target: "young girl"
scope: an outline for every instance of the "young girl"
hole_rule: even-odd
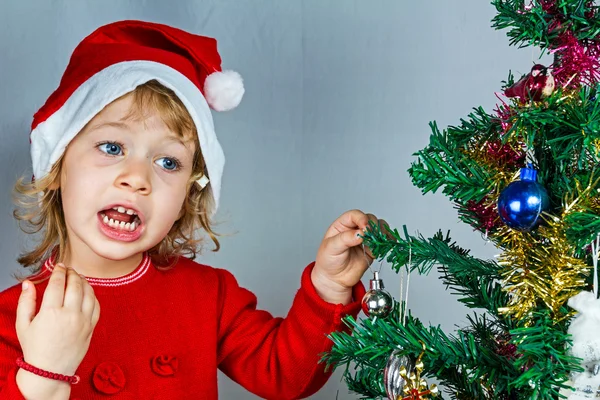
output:
[[[309,396],[321,388],[329,376],[318,358],[332,346],[326,334],[343,328],[341,320],[346,314],[357,316],[364,290],[359,280],[373,258],[364,255],[359,234],[374,217],[355,210],[343,214],[327,231],[314,261],[303,271],[300,288],[286,319],[272,317],[268,312],[257,310],[255,295],[239,286],[229,272],[192,262],[201,240],[193,234],[201,227],[220,248],[210,222],[218,204],[224,156],[214,131],[210,109],[227,110],[236,107],[244,93],[240,76],[231,71],[222,71],[215,41],[163,25],[138,21],[121,21],[101,27],[78,44],[58,88],[34,117],[30,141],[34,179],[17,183],[21,207],[14,215],[43,236],[39,245],[18,260],[35,271],[28,279],[0,294],[0,399],[217,399],[217,368],[255,394],[267,399],[295,399]]]

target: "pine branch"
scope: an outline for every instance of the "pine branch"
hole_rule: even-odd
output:
[[[441,133],[435,122],[429,123],[432,131],[429,145],[424,149],[416,153],[419,159],[413,163],[408,171],[415,186],[421,188],[423,193],[434,192],[443,187],[442,192],[452,200],[463,204],[471,200],[479,201],[490,191],[489,174],[481,167],[473,163],[465,152],[465,148],[477,134],[487,136],[498,130],[498,124],[494,121],[480,108],[470,115],[468,120],[463,120],[460,127],[451,127]]]
[[[475,139],[482,141],[490,140],[495,138],[502,133],[500,126],[495,115],[489,115],[482,107],[478,107],[468,114],[467,119],[460,119],[460,126],[451,125],[447,127],[447,132],[448,136],[451,140],[450,148],[454,150],[462,148],[470,143]],[[435,123],[432,128],[438,129]]]
[[[497,398],[500,393],[519,393],[519,398],[557,399],[560,388],[567,388],[565,384],[571,371],[582,371],[577,359],[568,355],[564,350],[570,343],[565,331],[557,328],[547,312],[539,312],[534,316],[535,324],[529,327],[522,327],[511,330],[512,342],[518,343],[518,352],[513,360],[510,356],[502,356],[497,353],[497,337],[507,330],[501,325],[488,322],[484,316],[469,317],[470,327],[458,331],[457,336],[448,336],[438,327],[427,327],[409,314],[404,325],[399,322],[399,308],[397,304],[389,318],[374,320],[366,319],[357,321],[348,316],[344,321],[353,331],[353,335],[343,332],[333,332],[329,338],[335,343],[330,353],[324,354],[322,360],[329,367],[346,366],[344,379],[351,381],[352,390],[374,399],[385,394],[383,383],[383,370],[390,354],[397,349],[403,350],[402,354],[415,358],[420,354],[423,342],[427,348],[423,358],[426,376],[435,377],[447,388],[450,397],[460,399],[484,399]],[[353,374],[348,366],[355,362],[357,372]]]
[[[600,233],[600,216],[594,213],[588,212],[579,212],[568,215],[565,219],[565,222],[567,226],[566,234],[569,241],[575,244],[576,248],[579,249],[578,253],[578,257],[585,257],[589,246],[596,238]]]
[[[397,349],[401,349],[403,354],[415,358],[422,352],[422,343],[427,347],[422,359],[424,363],[426,376],[435,377],[446,387],[453,398],[488,399],[488,390],[493,387],[497,392],[507,391],[512,380],[516,379],[518,372],[508,359],[494,352],[494,347],[481,344],[481,337],[485,336],[487,342],[492,341],[499,331],[495,326],[487,323],[485,319],[474,317],[478,325],[473,329],[477,334],[465,331],[459,331],[457,336],[448,336],[438,327],[426,327],[419,321],[408,314],[405,325],[399,322],[398,304],[389,318],[373,320],[368,319],[357,321],[348,316],[344,321],[353,331],[353,335],[343,332],[334,332],[329,337],[334,343],[333,349],[324,355],[322,361],[331,366],[349,365],[355,363],[357,369],[367,372],[348,377],[359,392],[374,397],[386,395],[383,385],[383,370],[391,353]],[[351,375],[348,367],[344,373]]]
[[[594,166],[598,163],[598,142],[600,138],[600,102],[597,96],[597,88],[582,87],[575,97],[564,95],[561,90],[557,90],[544,102],[543,106],[536,106],[528,103],[515,106],[511,129],[507,133],[507,137],[513,136],[522,141],[531,149],[537,149],[536,159],[538,159],[542,172],[549,166],[560,165],[557,172],[565,173],[569,176],[573,174],[573,170],[579,170]],[[540,149],[546,150],[547,154],[546,158]]]
[[[441,278],[446,287],[453,289],[452,293],[459,296],[458,300],[470,308],[475,308],[484,309],[497,318],[500,318],[510,325],[510,318],[500,314],[499,310],[508,302],[508,294],[504,292],[501,285],[495,276],[478,276],[472,273],[467,273],[460,275],[453,273],[447,265],[440,265],[438,269],[441,275]]]
[[[514,388],[520,389],[533,388],[535,396],[540,399],[557,399],[561,388],[567,388],[565,384],[568,379],[570,372],[583,370],[579,365],[578,359],[568,355],[565,350],[571,343],[564,324],[558,326],[552,319],[547,309],[533,313],[534,325],[515,329],[510,332],[522,356],[516,360],[515,367],[524,371],[521,375],[516,378],[512,384]]]
[[[360,399],[368,400],[375,399],[380,399],[383,395],[385,398],[385,389],[383,381],[380,376],[383,372],[378,369],[368,368],[354,368],[352,373],[348,364],[342,378],[347,384],[349,391],[361,394]]]
[[[579,0],[556,0],[557,6],[553,14],[546,12],[538,1],[533,1],[529,10],[524,9],[526,3],[522,0],[493,0],[492,4],[496,7],[497,14],[492,20],[494,29],[508,29],[507,35],[510,39],[510,45],[522,47],[533,45],[546,49],[550,48],[556,40],[559,34],[568,30],[572,31],[579,40],[596,38],[600,32],[600,20],[598,16],[598,6],[592,5],[588,6],[589,1]]]
[[[459,301],[471,308],[481,308],[498,318],[506,318],[498,313],[499,308],[508,302],[507,296],[499,284],[501,267],[493,261],[480,260],[470,255],[468,251],[459,247],[448,235],[444,236],[441,232],[428,239],[409,235],[404,227],[404,239],[397,230],[389,231],[390,239],[377,224],[371,223],[364,235],[364,242],[370,249],[373,255],[378,259],[386,258],[387,262],[391,264],[391,268],[397,272],[410,262],[411,271],[415,270],[422,274],[428,274],[433,266],[437,264],[442,275],[441,278],[445,285],[452,288],[459,296]]]

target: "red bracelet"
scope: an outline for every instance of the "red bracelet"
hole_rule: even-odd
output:
[[[19,357],[16,361],[18,367],[34,374],[40,376],[50,379],[67,382],[71,384],[75,384],[79,383],[80,379],[78,375],[69,376],[56,373],[49,372],[33,366],[25,362],[23,357]]]

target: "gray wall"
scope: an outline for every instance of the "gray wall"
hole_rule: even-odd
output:
[[[452,229],[455,239],[481,257],[492,257],[496,251],[469,227],[459,223],[452,205],[440,195],[421,196],[406,174],[413,152],[428,144],[428,122],[435,118],[441,126],[455,124],[475,106],[493,109],[495,94],[509,69],[519,73],[528,71],[536,57],[531,51],[509,48],[505,34],[488,28],[495,9],[485,1],[314,0],[294,1],[256,0],[201,1],[119,0],[88,1],[0,0],[0,160],[4,161],[0,181],[0,253],[5,261],[0,272],[0,289],[14,284],[10,274],[19,268],[14,260],[27,243],[11,218],[11,189],[16,177],[30,173],[28,131],[32,115],[56,86],[77,41],[103,23],[130,18],[160,22],[218,38],[225,67],[236,69],[244,76],[248,95],[235,112],[215,115],[215,121],[228,161],[225,172],[219,232],[225,233],[222,252],[206,255],[203,261],[232,270],[242,284],[256,292],[260,306],[277,315],[284,315],[291,304],[303,267],[312,261],[326,227],[343,211],[356,207],[377,214],[399,229],[404,223],[414,232],[431,235],[438,229]],[[451,329],[465,321],[465,311],[434,276],[412,278],[409,301],[413,311],[424,320]],[[315,399],[343,399],[352,399],[337,373]],[[256,398],[221,376],[221,398]],[[391,293],[399,293],[398,277],[384,267],[383,277]]]

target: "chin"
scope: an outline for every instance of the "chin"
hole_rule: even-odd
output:
[[[136,246],[125,246],[120,243],[115,243],[113,244],[104,244],[97,246],[89,246],[95,254],[105,259],[113,261],[119,261],[127,259],[133,257],[146,251],[147,250],[144,246],[139,248]]]

